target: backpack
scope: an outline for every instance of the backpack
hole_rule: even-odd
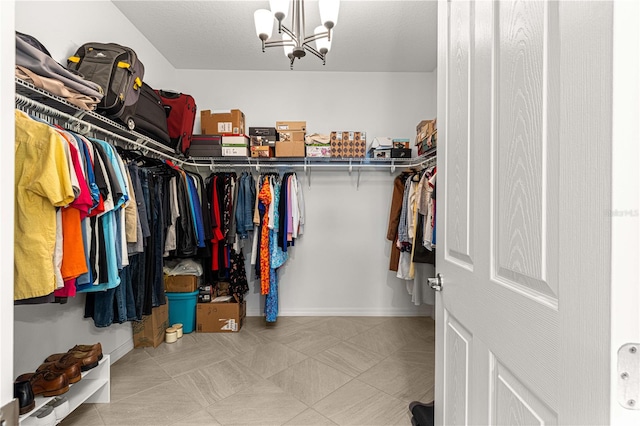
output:
[[[144,66],[133,49],[113,43],[85,43],[77,49],[76,53],[67,60],[67,68],[80,72],[86,79],[98,84],[103,88],[104,96],[96,109],[110,117],[120,118],[126,108],[136,104],[140,95],[144,73]]]

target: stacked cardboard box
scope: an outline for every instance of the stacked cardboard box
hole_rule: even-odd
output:
[[[432,152],[437,145],[437,123],[436,119],[432,120],[423,120],[417,125],[416,130],[416,139],[415,144],[418,150],[418,155],[421,155]]]

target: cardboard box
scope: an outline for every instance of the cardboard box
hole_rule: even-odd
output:
[[[198,277],[193,275],[179,275],[169,276],[165,275],[164,279],[165,287],[165,292],[193,292],[197,290],[198,284]]]
[[[236,332],[240,330],[246,316],[246,302],[237,303],[233,300],[232,301],[219,303],[214,302],[210,303],[199,303],[196,308],[196,332]]]
[[[282,131],[278,132],[279,137],[279,141],[300,141],[304,142],[306,133],[303,131]]]
[[[277,141],[275,148],[276,157],[305,157],[305,143],[302,141]]]
[[[306,121],[276,121],[276,129],[278,132],[283,131],[299,131],[306,132]]]
[[[339,158],[343,157],[344,150],[342,138],[343,132],[332,131],[330,134],[331,153],[331,157],[335,157]]]
[[[164,341],[165,331],[169,326],[168,311],[168,302],[163,305],[156,307],[152,309],[152,315],[144,316],[141,322],[132,322],[134,348],[147,347],[157,347]]]
[[[267,157],[275,157],[275,148],[270,146],[251,146],[251,157],[258,158]]]
[[[354,136],[353,143],[354,141],[353,150],[353,158],[364,158],[366,155],[366,132],[354,132]]]
[[[330,135],[330,141],[332,149],[331,154],[332,157],[343,158],[364,158],[366,155],[366,132],[354,131],[333,131]]]
[[[434,120],[423,120],[416,126],[416,145],[417,145],[424,140],[433,133],[435,129],[435,125],[436,121]]]
[[[245,116],[243,112],[238,109],[233,109],[227,112],[223,112],[213,113],[209,110],[201,111],[201,134],[245,134]]]
[[[247,157],[249,153],[247,147],[226,146],[222,146],[222,156],[225,157]]]
[[[331,145],[320,146],[314,145],[306,145],[306,157],[331,157]]]

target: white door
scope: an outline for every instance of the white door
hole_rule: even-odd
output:
[[[10,416],[15,410],[16,405],[8,406],[13,399],[13,348],[13,232],[14,169],[13,159],[14,147],[14,81],[15,49],[14,16],[15,6],[14,1],[0,1],[0,158],[5,159],[0,174],[1,183],[0,188],[0,199],[4,200],[4,205],[0,212],[0,271],[2,271],[2,284],[0,284],[0,339],[0,423],[5,419],[9,425],[13,423]]]
[[[459,424],[609,424],[623,408],[614,398],[616,360],[612,327],[612,243],[612,228],[618,206],[612,203],[612,137],[614,2],[480,1],[444,1],[439,3],[438,97],[439,159],[437,229],[437,268],[444,281],[436,300],[436,424],[454,425]],[[638,266],[627,278],[635,279],[635,292],[620,286],[616,298],[638,294]],[[629,222],[637,231],[637,172]],[[633,153],[637,171],[637,140],[635,151],[617,152],[613,162]],[[635,424],[640,424],[639,410],[633,410]],[[637,79],[637,51],[626,52],[635,59]],[[638,321],[637,311],[627,321]]]

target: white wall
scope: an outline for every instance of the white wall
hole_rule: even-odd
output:
[[[88,41],[113,42],[129,46],[135,50],[145,66],[145,80],[152,86],[160,87],[171,86],[175,80],[175,69],[159,52],[122,14],[110,1],[60,2],[48,2],[18,1],[15,6],[15,30],[34,36],[45,45],[55,59],[65,65],[67,57],[74,53],[77,47]],[[67,350],[76,344],[101,342],[105,353],[112,353],[112,361],[123,355],[133,347],[130,322],[101,329],[94,328],[92,320],[84,319],[84,296],[80,295],[65,305],[15,306],[14,311],[15,318],[14,361],[14,375],[33,370],[51,353]]]
[[[13,222],[14,210],[9,204],[8,200],[14,200],[14,161],[5,161],[0,173],[3,183],[0,187],[0,198],[6,201],[4,208],[0,210],[0,268],[3,272],[4,285],[0,285],[0,324],[4,325],[0,330],[0,408],[13,399],[13,352],[10,345],[13,340],[13,327],[8,326],[13,323],[13,285],[8,284],[13,282]],[[13,71],[15,47],[14,25],[13,18],[15,5],[13,1],[1,1],[0,7],[0,157],[7,159],[13,157],[14,123],[13,113],[14,109],[14,80]]]
[[[89,42],[112,42],[127,46],[135,50],[145,67],[145,81],[153,87],[163,88],[172,84],[175,79],[175,69],[157,49],[144,37],[111,1],[30,1],[20,0],[16,2],[15,25],[16,30],[36,37],[49,51],[54,59],[66,66],[66,59],[73,54],[80,45]]]
[[[404,283],[388,270],[391,243],[385,239],[393,186],[393,176],[387,171],[366,171],[362,174],[359,189],[356,188],[357,173],[313,169],[311,176],[311,187],[304,186],[307,217],[305,234],[293,249],[293,255],[280,271],[280,314],[285,315],[429,315],[430,309],[425,306],[416,307],[412,304]],[[306,120],[308,132],[326,133],[332,130],[365,130],[369,139],[375,136],[414,138],[416,125],[423,119],[434,118],[436,113],[436,73],[346,73],[219,71],[177,70],[176,89],[193,95],[200,110],[239,108],[245,113],[248,126],[274,126],[276,120]],[[248,315],[256,315],[263,311],[263,299],[259,294],[259,286],[252,280],[247,309]]]

